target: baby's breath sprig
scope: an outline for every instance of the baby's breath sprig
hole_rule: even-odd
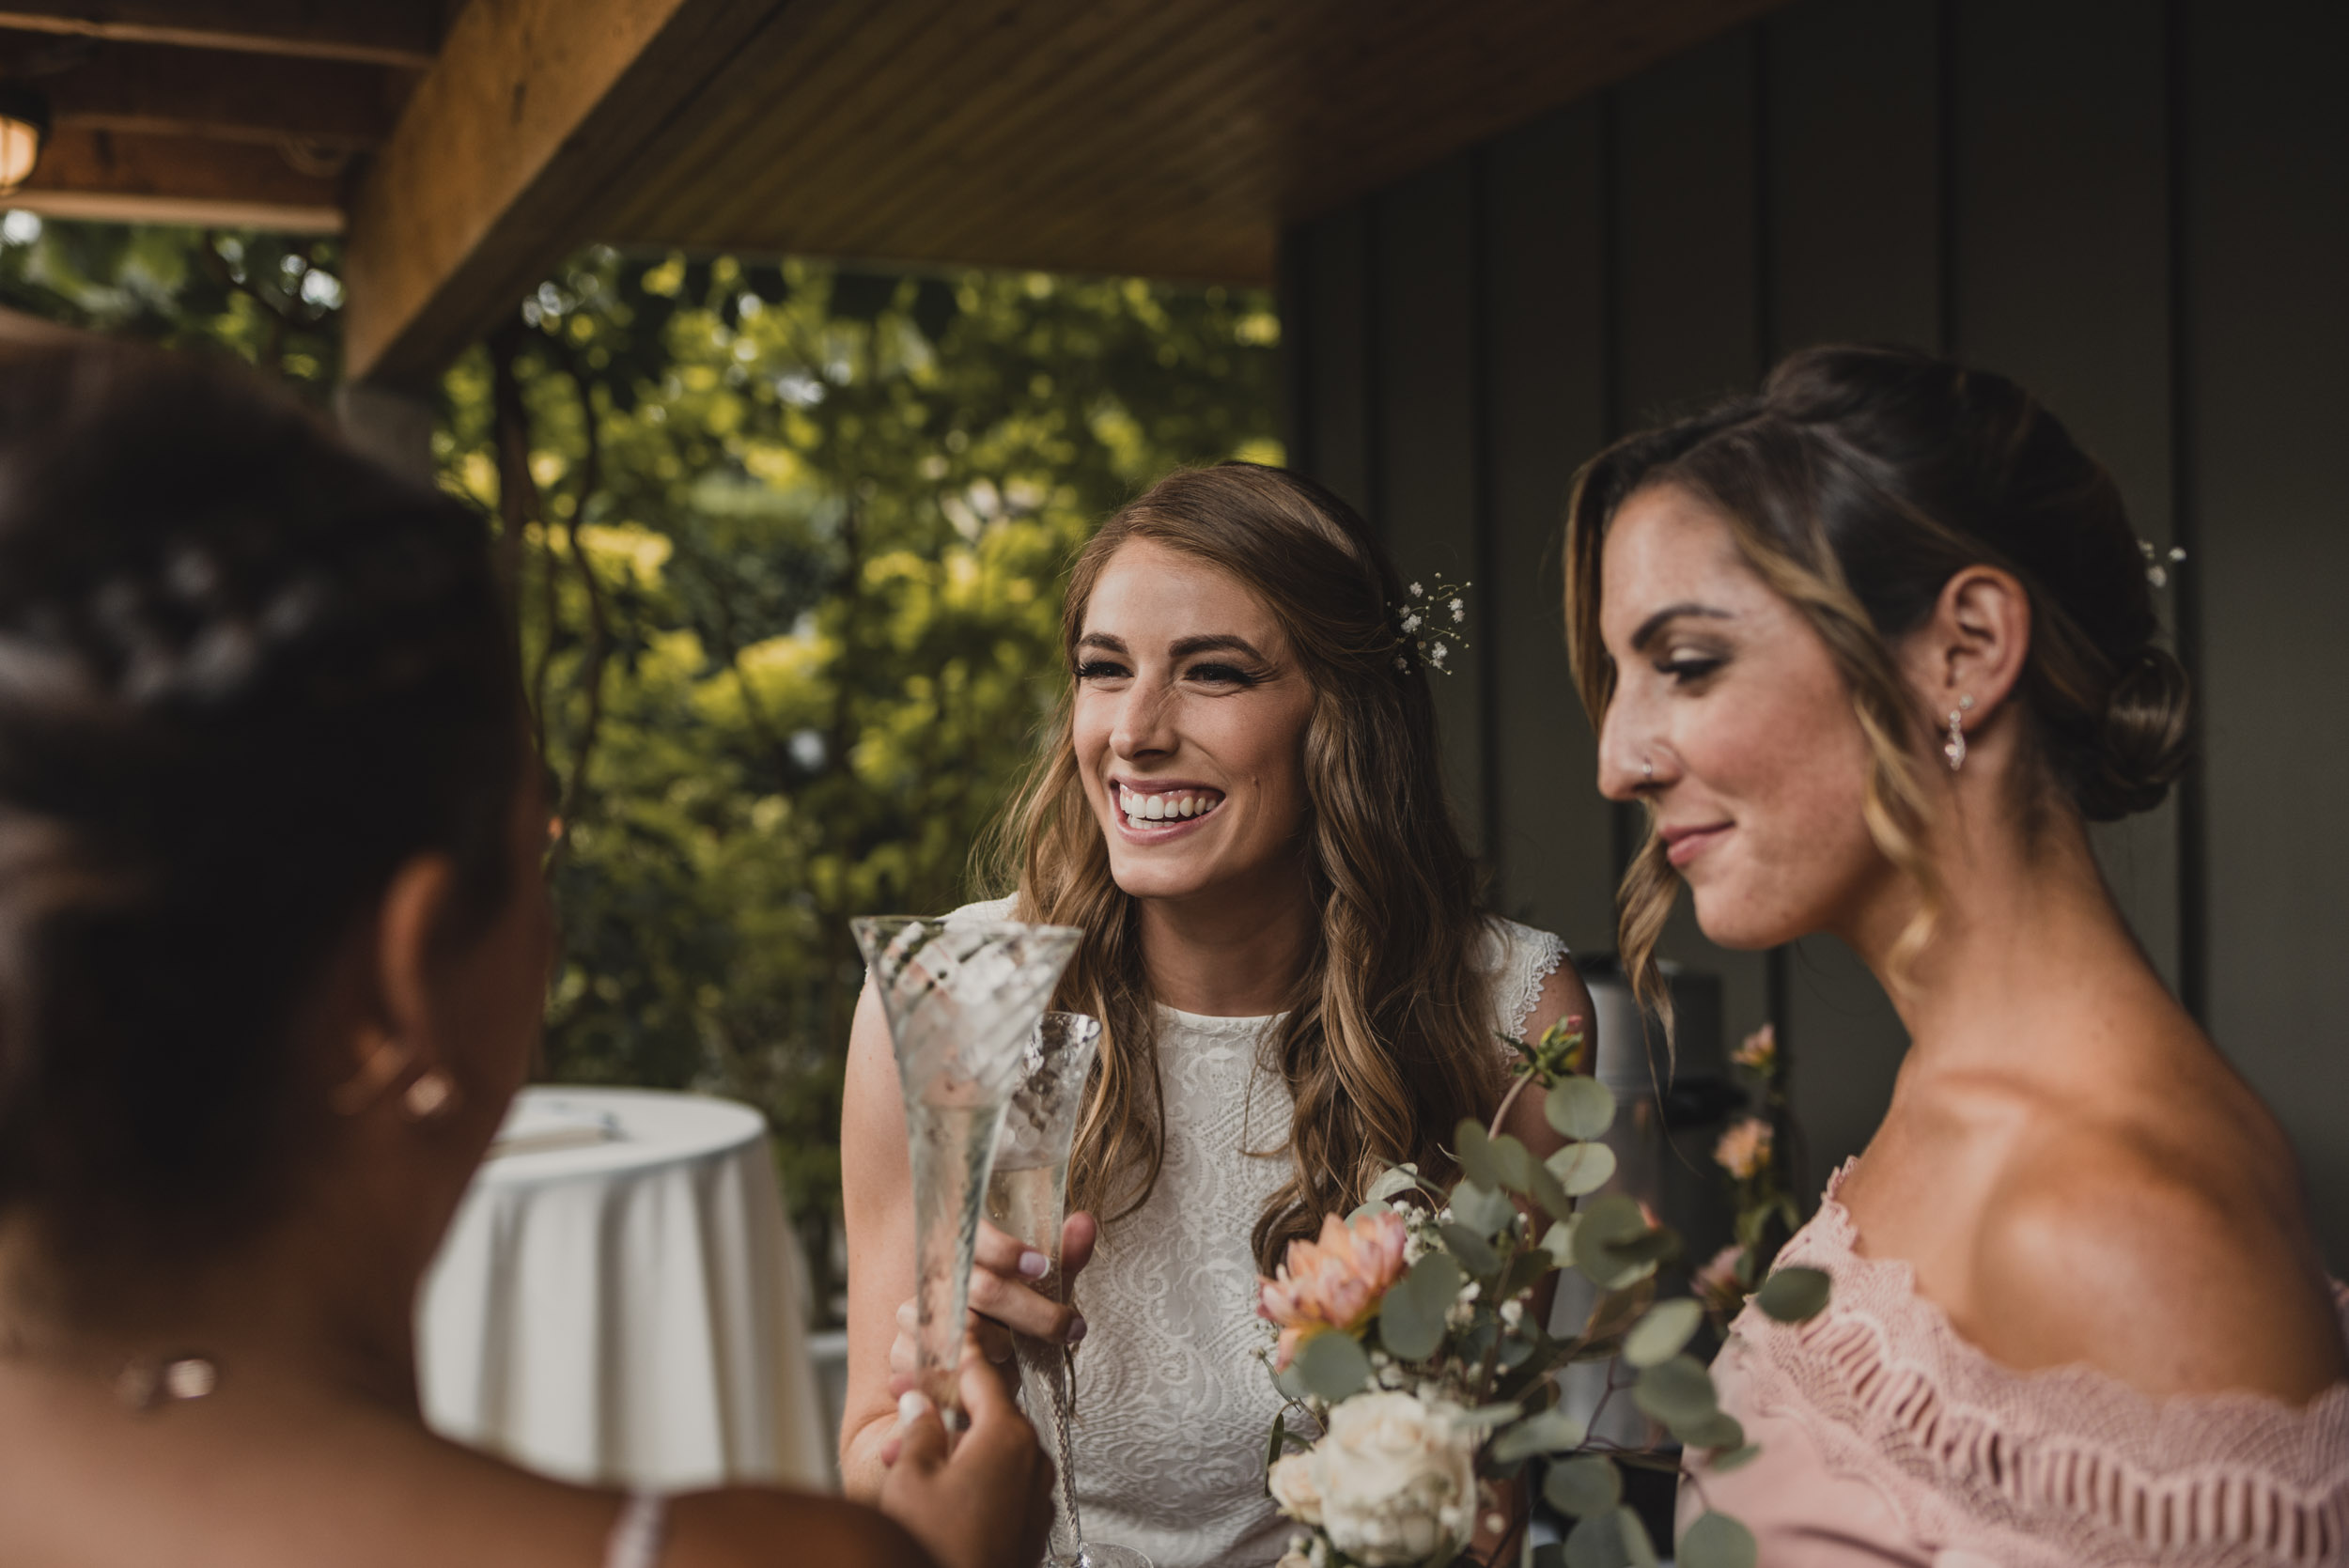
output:
[[[1455,651],[1468,647],[1463,629],[1466,614],[1465,591],[1473,584],[1465,582],[1455,584],[1414,580],[1407,585],[1405,601],[1392,607],[1403,640],[1416,650],[1423,667],[1449,674]],[[1398,647],[1396,669],[1408,672],[1411,656]]]
[[[2186,552],[2181,548],[2172,548],[2164,552],[2151,542],[2140,538],[2137,543],[2146,561],[2146,573],[2149,583],[2157,590],[2168,585],[2171,568],[2186,560]]]

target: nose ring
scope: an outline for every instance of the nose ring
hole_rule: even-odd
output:
[[[1642,781],[1652,781],[1655,776],[1655,765],[1652,759],[1643,759],[1641,765]]]

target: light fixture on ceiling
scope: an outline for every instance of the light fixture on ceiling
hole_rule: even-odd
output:
[[[0,197],[15,192],[34,171],[50,132],[50,104],[43,94],[16,83],[0,81]]]

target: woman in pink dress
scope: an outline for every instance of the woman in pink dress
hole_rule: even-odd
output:
[[[2087,827],[2156,805],[2186,753],[2186,676],[2159,643],[2147,561],[2109,475],[2014,382],[1901,350],[1833,347],[1794,355],[1751,396],[1613,445],[1586,470],[1570,508],[1567,609],[1579,684],[1601,732],[1602,789],[1649,807],[1650,833],[1624,886],[1626,959],[1652,986],[1654,940],[1683,882],[1709,938],[1742,949],[1828,931],[1865,958],[1913,1037],[1885,1121],[1781,1258],[1833,1276],[1830,1309],[1799,1327],[1743,1314],[1716,1369],[1725,1403],[1762,1452],[1741,1467],[1692,1463],[1682,1502],[1734,1513],[1757,1533],[1765,1564],[2311,1564],[2349,1560],[2349,1299],[2326,1280],[2304,1215],[2300,1174],[2278,1124],[2149,967],[2099,876]]]

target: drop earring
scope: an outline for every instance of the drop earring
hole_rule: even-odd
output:
[[[1964,695],[1959,700],[1958,706],[1950,712],[1948,720],[1948,739],[1942,748],[1951,772],[1955,773],[1961,770],[1968,754],[1968,746],[1962,722],[1963,715],[1974,706],[1974,699],[1969,695]]]

